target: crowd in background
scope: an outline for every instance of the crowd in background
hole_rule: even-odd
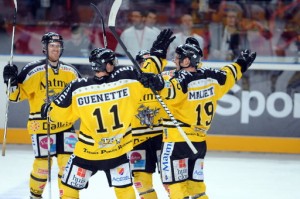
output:
[[[178,44],[186,36],[192,35],[197,38],[204,51],[204,60],[231,60],[235,59],[239,51],[246,48],[255,49],[259,56],[293,57],[291,62],[299,62],[300,40],[300,0],[271,0],[259,1],[251,0],[235,1],[213,0],[124,0],[117,16],[116,26],[120,35],[128,28],[134,24],[133,12],[138,10],[143,18],[142,23],[156,32],[162,28],[169,27],[177,34]],[[112,0],[91,1],[67,0],[24,0],[18,2],[17,23],[15,41],[15,54],[26,54],[41,55],[39,37],[45,32],[53,30],[61,34],[66,41],[70,40],[69,44],[72,48],[65,47],[66,56],[84,56],[94,46],[103,46],[102,30],[99,19],[95,19],[93,10],[89,3],[95,3],[103,13],[107,25],[107,22]],[[6,8],[1,10],[0,31],[0,54],[10,54],[9,38],[12,31],[13,7],[13,0],[1,0],[0,8]],[[118,43],[107,29],[108,47],[115,51]],[[167,57],[172,60],[172,51]],[[139,36],[147,37],[144,32]],[[75,52],[76,45],[79,50]]]

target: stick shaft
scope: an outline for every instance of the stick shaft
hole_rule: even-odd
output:
[[[11,79],[9,79],[8,82],[7,90],[6,105],[5,119],[4,128],[3,142],[2,145],[2,156],[5,156],[6,148],[6,144],[7,130],[8,114],[9,98],[10,86],[11,82],[10,84]]]
[[[47,112],[47,151],[48,171],[48,190],[49,198],[51,198],[51,162],[51,149],[50,124],[49,112]],[[46,84],[45,82],[46,88],[46,102],[48,103],[50,102],[49,97],[49,84],[48,86],[49,77],[48,64],[49,66],[48,59],[48,42],[46,45],[46,61],[45,68],[46,76],[45,74],[46,80]]]
[[[107,39],[105,27],[103,14],[101,12],[95,4],[91,3],[90,4],[95,11],[97,13],[101,20],[102,29],[102,33],[103,39],[104,48],[107,48]]]
[[[4,131],[2,147],[2,156],[5,156],[6,148],[6,143],[7,131],[8,115],[9,101],[10,91],[11,83],[11,79],[9,79],[7,84],[7,88],[6,109],[5,114]],[[17,0],[14,0],[14,5],[15,7],[13,19],[13,29],[12,33],[11,48],[9,64],[11,66],[13,66],[13,55],[14,45],[15,29],[16,25],[17,7]]]

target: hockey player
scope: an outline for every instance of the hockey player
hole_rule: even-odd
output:
[[[164,112],[164,111],[160,104],[156,99],[155,95],[149,90],[140,100],[138,108],[132,121],[132,129],[134,149],[129,154],[130,162],[134,180],[134,184],[139,194],[142,199],[157,199],[157,195],[153,186],[152,180],[152,176],[156,169],[156,165],[159,165],[159,161],[160,157],[162,140],[162,129],[161,116]],[[135,59],[141,64],[142,71],[149,73],[158,74],[162,72],[167,63],[166,55],[169,45],[176,37],[171,37],[173,33],[169,28],[162,30],[153,44],[152,48],[148,51],[144,50],[139,52]]]
[[[136,56],[135,60],[139,63],[140,67],[142,67],[146,59],[151,56],[150,53],[150,51],[148,50],[141,50],[141,52],[140,50]]]
[[[61,62],[59,59],[63,53],[63,39],[61,35],[53,32],[49,32],[44,34],[41,41],[43,45],[43,52],[48,58],[33,62],[32,62],[23,67],[19,75],[17,66],[5,65],[3,73],[4,82],[7,84],[9,79],[11,79],[12,92],[10,94],[10,101],[15,102],[19,102],[27,99],[29,103],[29,117],[27,125],[28,132],[31,135],[32,145],[35,157],[33,164],[33,168],[30,175],[30,198],[42,198],[43,191],[47,181],[48,175],[48,166],[47,133],[47,120],[42,118],[41,117],[41,106],[46,102],[47,98],[46,94],[47,90],[46,84],[48,84],[49,98],[51,100],[59,93],[73,80],[78,78],[80,76],[77,70],[72,65]],[[50,151],[51,157],[56,156],[59,169],[58,176],[59,176],[58,181],[60,187],[60,178],[77,141],[77,136],[74,130],[72,123],[62,119],[60,122],[52,123],[50,131],[51,135],[51,147]],[[46,67],[48,67],[48,82],[46,82]]]
[[[153,81],[153,85],[161,85],[162,79],[158,79],[158,84],[154,78],[150,80],[145,76],[139,77],[137,71],[132,67],[117,67],[117,58],[112,50],[104,48],[96,48],[91,53],[89,59],[92,69],[95,73],[95,77],[77,79],[67,86],[63,92],[55,98],[50,107],[50,115],[51,121],[62,121],[66,120],[72,123],[80,118],[81,122],[80,126],[79,139],[75,147],[74,153],[70,158],[63,175],[62,180],[63,185],[60,191],[62,199],[78,199],[80,194],[76,191],[87,188],[89,178],[95,174],[98,170],[103,170],[106,174],[109,186],[114,187],[115,194],[118,199],[132,199],[136,198],[132,183],[131,173],[127,154],[133,147],[130,123],[138,107],[138,103],[147,90],[139,81],[141,81],[148,88]],[[46,105],[43,110],[44,116],[50,106]],[[161,88],[153,86],[160,91]]]
[[[226,94],[242,76],[242,75],[251,65],[256,57],[256,53],[249,50],[245,50],[241,52],[236,62],[223,66],[220,70],[201,67],[197,69],[203,55],[200,47],[190,39],[184,44],[177,47],[174,61],[177,69],[174,76],[169,73],[163,74],[165,85],[160,93],[172,113],[186,134],[198,151],[198,153],[194,154],[169,118],[163,118],[163,125],[164,129],[163,138],[163,143],[161,157],[161,175],[163,183],[168,185],[171,199],[180,199],[192,197],[194,199],[207,199],[206,190],[206,186],[204,182],[203,168],[204,164],[204,158],[206,154],[206,134],[209,129],[216,110],[217,100]]]

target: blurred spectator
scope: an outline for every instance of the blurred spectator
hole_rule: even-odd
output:
[[[11,48],[11,37],[7,31],[7,25],[6,25],[4,17],[3,18],[0,14],[0,54],[10,54]]]
[[[153,9],[148,9],[150,10],[146,11],[145,18],[145,25],[149,27],[153,30],[157,32],[158,35],[160,32],[160,30],[156,27],[157,17],[157,11]]]
[[[145,27],[144,20],[144,16],[143,16],[141,11],[136,10],[132,10],[130,14],[130,19],[132,23],[130,27],[126,29],[122,32],[120,37],[124,44],[127,48],[128,52],[132,55],[136,55],[141,49],[150,49],[152,45],[158,34],[157,32],[146,26]],[[118,55],[125,56],[125,53],[120,45],[121,44],[118,44],[115,51]]]
[[[194,37],[198,42],[202,50],[204,46],[204,39],[199,35],[195,33],[193,33],[193,29],[194,25],[192,17],[190,14],[185,14],[181,16],[180,21],[180,31],[174,34],[176,36],[175,40],[171,43],[169,48],[167,58],[169,59],[173,59],[174,57],[176,47],[180,45],[185,43],[186,39],[189,37]]]
[[[253,4],[248,6],[247,7],[249,15],[247,18],[243,18],[241,21],[241,25],[243,30],[248,33],[247,34],[247,38],[249,43],[249,48],[251,49],[255,49],[255,50],[259,56],[271,56],[272,54],[272,46],[271,39],[273,35],[269,29],[269,22],[267,19],[267,13],[265,9],[259,5],[257,4]]]
[[[64,56],[69,56],[78,57],[76,56],[84,57],[88,57],[90,51],[94,48],[90,41],[88,37],[84,32],[84,29],[78,24],[73,24],[71,27],[71,37],[70,39],[65,41],[64,48]]]
[[[18,38],[15,42],[15,50],[16,54],[27,55],[31,55],[33,54],[33,50],[31,49],[29,43],[30,45],[31,35],[27,32],[20,32],[20,36]]]
[[[210,43],[209,55],[208,59],[213,60],[225,60],[230,61],[234,60],[237,56],[239,51],[247,45],[247,41],[246,36],[240,29],[238,25],[238,21],[239,13],[235,10],[230,9],[226,11],[225,15],[225,19],[224,23],[213,22],[209,25]]]
[[[289,9],[285,9],[284,15],[285,23],[283,30],[276,45],[276,47],[275,51],[277,56],[298,56],[298,52],[300,29],[300,6],[298,3],[298,6],[295,6]]]

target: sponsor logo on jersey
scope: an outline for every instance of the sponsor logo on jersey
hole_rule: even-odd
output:
[[[40,125],[39,122],[35,121],[30,121],[29,127],[31,130],[35,132],[39,130],[40,129]]]
[[[82,168],[78,168],[77,172],[77,176],[84,178],[86,175],[86,170]]]
[[[46,183],[44,183],[39,186],[40,189],[44,189],[46,185]]]
[[[154,124],[154,118],[159,112],[159,108],[149,109],[151,108],[144,106],[142,103],[138,109],[138,114],[134,116],[136,116],[140,121],[140,124],[148,127],[152,129],[153,129],[154,126],[158,126],[160,124]]]
[[[112,146],[120,144],[123,136],[123,134],[119,134],[113,137],[111,137],[101,138],[101,141],[97,144],[99,144],[99,148],[103,148],[114,147]]]
[[[193,179],[199,180],[203,180],[204,178],[203,167],[204,169],[204,160],[202,159],[197,159],[195,163],[195,167],[193,173]]]
[[[43,174],[44,175],[48,174],[48,169],[40,169],[40,167],[37,171],[38,174]]]
[[[64,88],[66,87],[68,83],[65,82],[61,80],[58,80],[54,78],[55,79],[49,80],[48,81],[48,87],[53,89],[54,88]],[[40,90],[42,90],[46,89],[46,84],[45,86],[44,82],[40,82]]]
[[[116,168],[115,172],[112,173],[112,184],[115,184],[122,185],[126,183],[130,183],[131,181],[131,179],[129,169],[122,166],[123,167],[120,167]]]
[[[75,165],[72,168],[70,175],[70,179],[69,177],[67,184],[69,184],[74,187],[79,188],[84,188],[86,186],[87,182],[90,177],[92,173],[91,171],[81,168]]]
[[[70,122],[64,122],[66,123],[60,122],[55,122],[57,123],[51,122],[50,127],[51,130],[53,130],[67,126],[71,126],[73,124]],[[48,127],[48,123],[47,122],[43,122],[43,130],[47,130]]]
[[[123,175],[124,173],[124,168],[117,168],[117,171],[119,175]]]
[[[143,187],[141,182],[134,182],[134,186],[137,188],[142,188]]]
[[[205,89],[203,89],[194,91],[194,90],[188,92],[188,100],[192,101],[195,100],[203,99],[211,97],[215,95],[214,92],[214,88],[213,86]]]
[[[131,153],[130,156],[130,161],[133,165],[134,164],[141,160],[142,159],[142,155],[138,152],[135,152],[135,151]]]
[[[170,158],[173,148],[173,143],[166,143],[166,144],[163,151],[162,158],[162,163],[163,167],[162,170],[166,171],[170,171]]]
[[[41,66],[35,67],[33,70],[29,71],[27,75],[28,77],[31,76],[40,71],[43,71],[45,68],[43,65]],[[25,69],[29,66],[31,65],[29,65],[25,66],[24,70]]]
[[[77,143],[78,140],[77,137],[73,136],[75,135],[70,135],[70,136],[65,138],[64,142],[66,142],[64,143],[70,146],[68,147],[74,148],[76,143]]]
[[[174,145],[174,143],[165,143],[163,147],[163,150],[161,156],[161,166],[163,182],[170,182],[172,180],[171,163],[170,157],[172,153]]]
[[[174,163],[174,171],[175,169],[174,173],[175,181],[180,181],[184,180],[188,178],[188,173],[187,162],[187,158],[183,159],[177,160],[174,160],[173,165]]]
[[[48,148],[48,138],[47,137],[43,137],[40,141],[39,144],[41,148],[46,149]],[[53,151],[54,146],[55,148],[54,141],[50,136],[50,145],[51,149],[49,150]]]
[[[125,66],[127,67],[122,67],[117,70],[113,73],[111,74],[111,78],[115,78],[118,74],[122,73],[122,71],[133,71],[134,70],[133,67],[129,66]]]
[[[125,89],[116,90],[116,91],[99,94],[97,94],[86,96],[79,97],[77,98],[77,102],[78,106],[83,106],[91,104],[95,104],[108,101],[118,100],[130,96],[129,89],[127,88],[123,88]]]

